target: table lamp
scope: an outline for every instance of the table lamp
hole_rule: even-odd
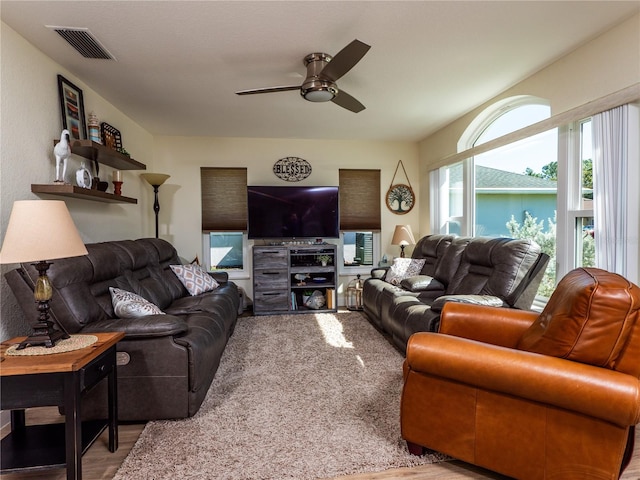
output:
[[[399,245],[401,249],[400,257],[403,258],[405,257],[404,249],[406,245],[411,245],[415,244],[415,240],[410,225],[396,225],[392,239],[391,244],[394,245]]]
[[[158,216],[160,209],[158,197],[158,193],[159,187],[171,176],[167,174],[155,173],[144,173],[140,176],[148,183],[153,187],[155,196],[153,209],[155,213],[155,237],[158,238],[159,236],[159,229]]]
[[[70,337],[66,332],[54,329],[54,325],[49,316],[49,303],[52,297],[52,285],[46,273],[51,264],[50,260],[87,255],[87,250],[63,201],[51,200],[24,200],[14,202],[0,254],[0,263],[4,264],[33,262],[34,267],[38,270],[39,276],[34,287],[34,296],[39,314],[39,320],[33,327],[34,333],[25,339],[17,348],[22,349],[28,346],[38,346],[53,347],[58,340]]]

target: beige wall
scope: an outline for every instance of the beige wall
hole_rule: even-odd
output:
[[[485,109],[499,100],[520,95],[531,95],[549,100],[553,116],[640,82],[640,14],[637,14],[567,55],[495,97],[489,100],[434,134],[419,142],[420,168],[420,205],[422,213],[421,222],[422,233],[426,233],[429,225],[429,195],[428,180],[429,170],[442,159],[457,152],[457,144],[462,134],[472,121]]]
[[[0,86],[1,115],[0,122],[0,191],[1,237],[3,237],[14,200],[37,199],[30,191],[31,183],[51,183],[55,178],[55,158],[53,154],[53,140],[59,138],[62,127],[56,74],[61,74],[83,90],[86,113],[94,109],[102,121],[106,121],[120,129],[125,146],[135,159],[146,164],[152,164],[153,137],[147,132],[112,106],[84,84],[35,48],[4,23],[0,27]],[[152,197],[139,179],[137,172],[125,172],[123,194],[139,199],[139,205],[101,203],[72,199],[65,200],[82,238],[86,242],[138,237],[150,231],[152,220],[147,213]],[[0,282],[0,339],[29,332],[3,276]],[[74,157],[68,161],[66,178],[71,182],[80,163],[80,157]],[[102,167],[101,176],[110,178],[110,168]],[[1,265],[0,274],[14,266]]]
[[[52,152],[52,140],[59,137],[61,125],[56,76],[59,72],[83,90],[86,113],[94,110],[101,121],[106,121],[121,131],[124,146],[135,159],[147,165],[147,171],[167,173],[172,176],[160,190],[160,236],[174,244],[182,257],[191,258],[197,253],[201,256],[200,201],[200,166],[233,166],[248,167],[249,184],[285,184],[272,174],[273,163],[284,156],[298,156],[310,162],[314,173],[303,182],[308,185],[338,185],[338,168],[381,168],[381,193],[386,192],[398,160],[402,159],[412,184],[417,189],[418,165],[418,145],[412,142],[364,142],[267,139],[154,137],[77,79],[41,53],[5,24],[1,24],[1,100],[2,108],[1,129],[2,168],[0,172],[2,231],[6,228],[13,201],[39,198],[29,192],[31,183],[51,183],[55,177],[55,159]],[[123,195],[138,198],[138,205],[100,203],[74,199],[65,200],[84,242],[93,242],[154,236],[153,191],[139,177],[140,171],[124,172]],[[1,305],[0,340],[30,331],[3,277],[0,281]],[[407,215],[395,216],[382,206],[382,249],[390,256],[399,253],[389,244],[395,223],[411,223],[415,232],[419,232],[419,208],[415,208]],[[67,169],[67,177],[70,181],[80,164],[80,158],[72,158]],[[111,168],[101,167],[101,176],[110,180]],[[239,284],[251,290],[248,280],[240,280]],[[2,274],[14,266],[0,266]]]
[[[247,167],[248,185],[291,185],[273,175],[272,166],[278,159],[288,156],[302,157],[312,165],[312,174],[298,185],[338,185],[338,169],[344,168],[381,169],[381,191],[384,196],[390,185],[398,160],[402,159],[412,185],[417,189],[418,161],[417,144],[412,142],[391,142],[265,139],[190,137],[156,137],[155,143],[154,163],[159,172],[170,174],[171,178],[160,188],[160,236],[173,243],[184,258],[192,258],[202,250],[201,239],[200,166]],[[398,255],[397,247],[389,246],[396,223],[410,223],[418,236],[420,212],[417,207],[405,215],[397,216],[382,205],[382,220],[381,243],[383,252],[390,257]],[[251,295],[252,290],[249,280],[236,280]],[[404,175],[400,170],[395,182],[407,183]],[[342,284],[347,283],[351,278],[341,278]]]

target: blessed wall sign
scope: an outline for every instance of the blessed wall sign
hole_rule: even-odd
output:
[[[312,171],[311,165],[304,159],[296,157],[285,157],[275,162],[273,169],[274,174],[279,178],[291,182],[300,181],[308,177]]]

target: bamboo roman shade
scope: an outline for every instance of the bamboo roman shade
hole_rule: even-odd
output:
[[[219,168],[201,167],[202,231],[247,231],[247,168]]]
[[[367,231],[380,230],[381,226],[380,170],[356,169],[339,169],[340,206],[340,230],[354,230]]]

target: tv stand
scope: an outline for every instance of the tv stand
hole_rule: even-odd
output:
[[[267,246],[253,246],[253,288],[254,292],[253,309],[255,315],[264,315],[290,313],[337,312],[336,286],[338,277],[337,266],[336,245],[327,244],[292,243]],[[325,305],[319,309],[305,307],[305,297],[316,290],[321,292],[325,299]],[[325,256],[328,261],[322,264]]]

